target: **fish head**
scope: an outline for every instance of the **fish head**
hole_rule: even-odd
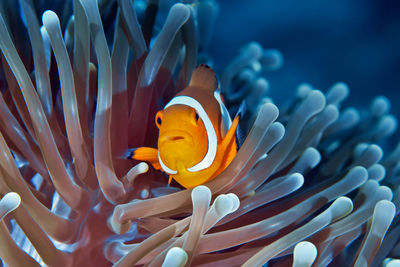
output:
[[[202,160],[207,152],[208,144],[207,132],[204,124],[197,113],[196,110],[191,107],[183,105],[175,105],[158,112],[157,113],[155,119],[156,124],[159,129],[158,147],[159,155],[164,165],[168,166],[169,169],[173,170],[177,170],[178,165],[183,166],[187,169],[195,165]]]

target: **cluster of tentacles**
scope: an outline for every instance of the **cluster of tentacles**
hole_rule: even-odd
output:
[[[218,7],[214,1],[208,0],[173,5],[161,25],[155,18],[161,13],[158,1],[108,1],[84,0],[42,2],[35,7],[32,0],[0,1],[0,49],[2,53],[0,69],[0,196],[0,257],[6,266],[132,266],[136,264],[150,266],[237,266],[259,266],[267,262],[269,266],[325,266],[330,263],[360,266],[375,265],[398,266],[400,254],[400,227],[398,213],[400,206],[400,145],[392,149],[388,137],[396,131],[397,121],[389,112],[390,104],[384,96],[374,99],[369,110],[361,111],[354,108],[341,109],[341,103],[350,92],[344,83],[335,84],[325,93],[302,84],[286,105],[278,108],[267,95],[269,85],[264,77],[265,71],[280,68],[282,55],[277,50],[263,49],[257,42],[245,46],[240,53],[220,74],[220,87],[230,111],[234,114],[241,104],[247,106],[242,117],[239,138],[244,140],[231,164],[219,176],[202,186],[185,190],[176,185],[168,186],[166,177],[146,164],[127,160],[123,156],[127,148],[156,145],[157,132],[154,123],[155,113],[188,83],[192,71],[198,63],[211,61],[206,51]],[[384,156],[381,146],[389,149]]]

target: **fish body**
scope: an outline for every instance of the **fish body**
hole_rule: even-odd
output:
[[[193,71],[192,77],[189,85],[172,99],[162,110],[157,112],[155,122],[159,130],[158,149],[143,147],[134,150],[132,158],[138,160],[150,162],[155,169],[160,169],[169,175],[170,179],[174,179],[185,188],[191,188],[203,184],[212,179],[225,169],[236,155],[237,149],[235,134],[239,119],[237,116],[232,122],[227,111],[220,98],[217,90],[217,81],[214,73],[210,67],[202,64]]]

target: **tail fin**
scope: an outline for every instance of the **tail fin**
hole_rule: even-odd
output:
[[[208,65],[204,64],[201,64],[193,71],[189,86],[193,86],[202,88],[213,92],[217,87],[218,85],[215,73],[214,72]]]

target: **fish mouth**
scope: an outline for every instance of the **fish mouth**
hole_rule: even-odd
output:
[[[165,141],[174,141],[182,140],[186,139],[182,136],[169,136],[165,138]]]
[[[180,131],[182,130],[177,131],[173,130],[175,131],[168,131],[161,134],[159,138],[159,143],[171,142],[184,141],[189,142],[187,143],[193,144],[193,140],[192,136],[188,133],[184,131]]]

